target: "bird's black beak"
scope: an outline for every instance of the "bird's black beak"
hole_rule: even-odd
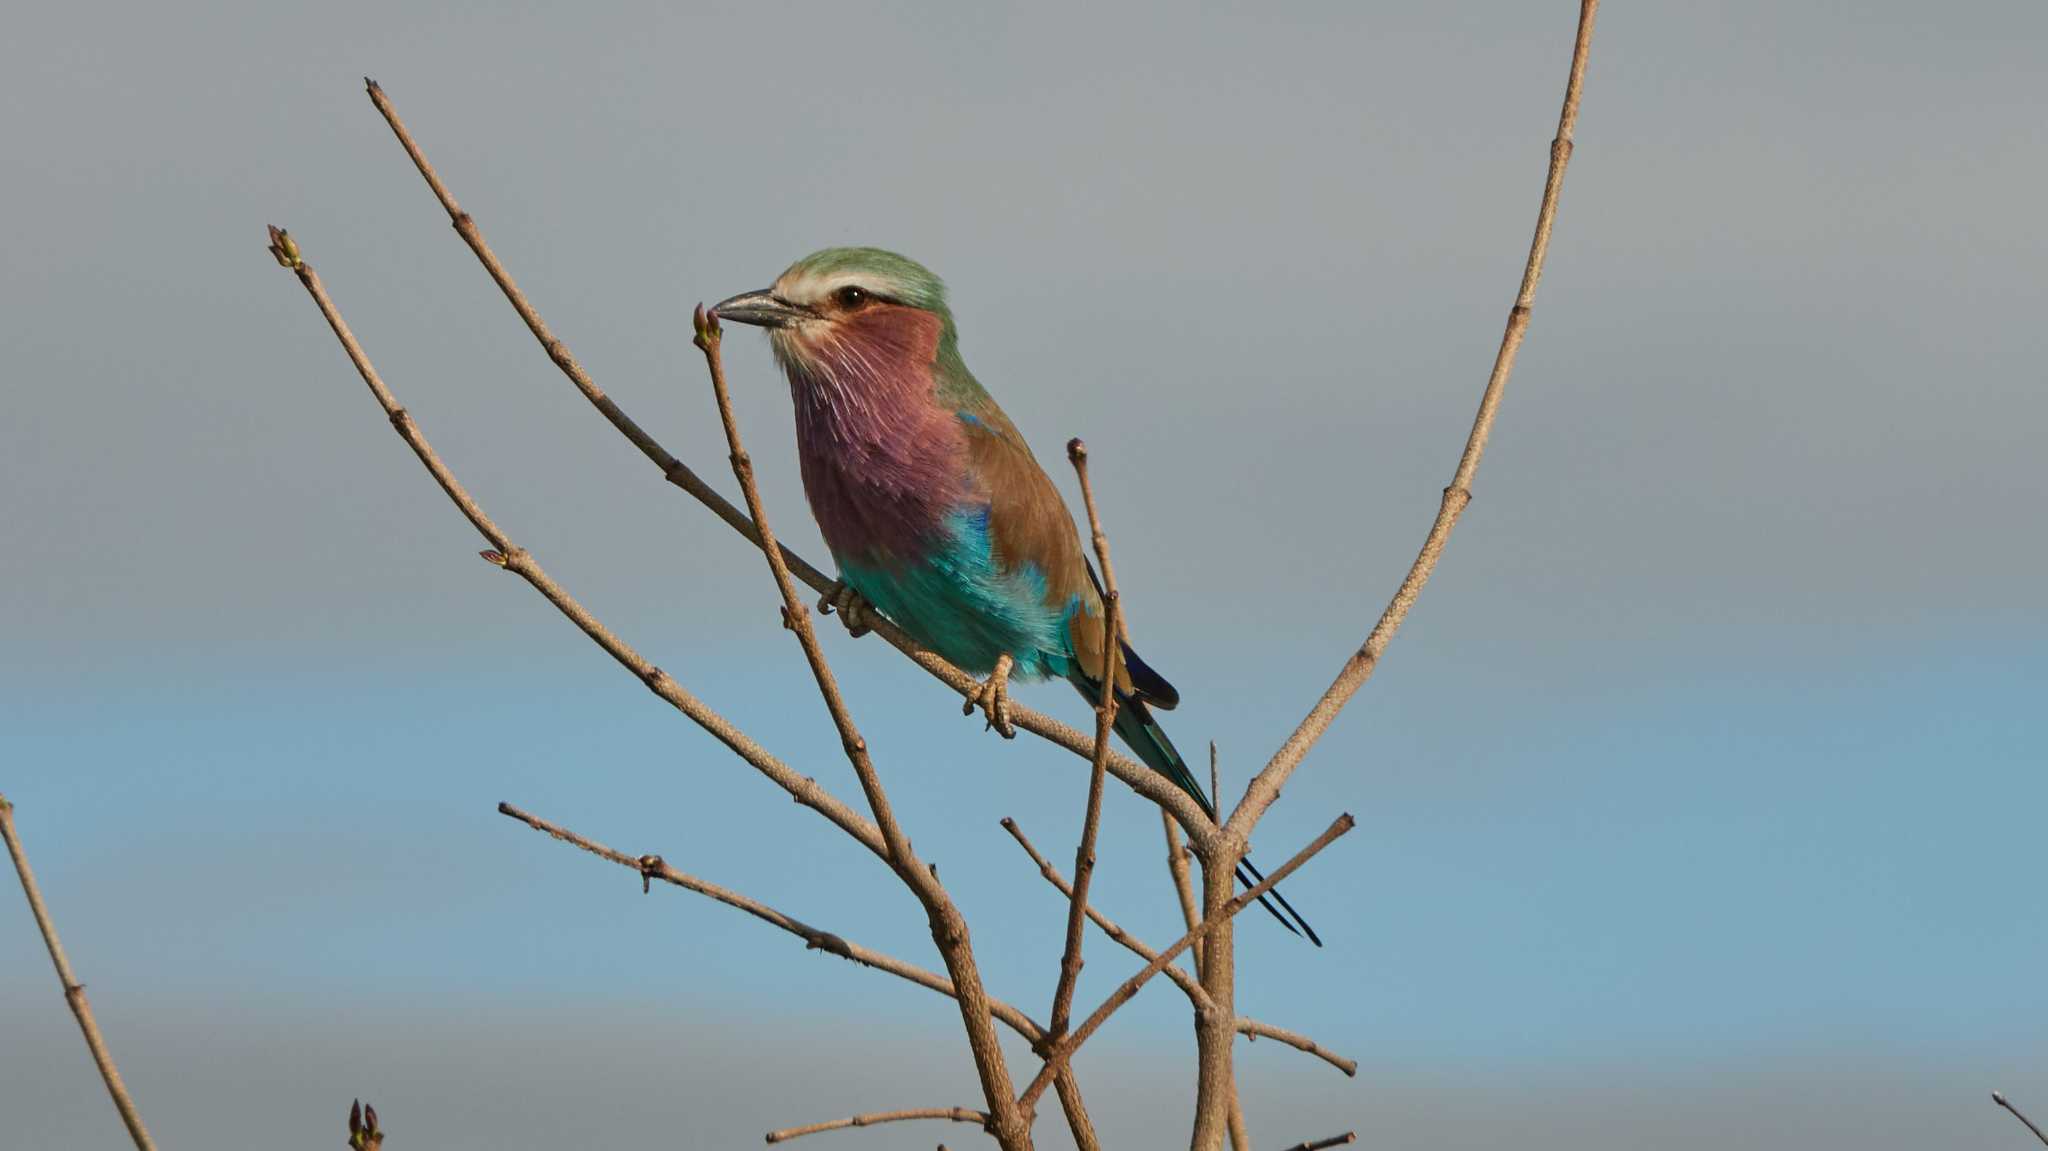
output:
[[[717,304],[714,309],[720,319],[772,329],[788,328],[808,319],[815,318],[816,313],[810,309],[789,303],[767,290],[740,293]]]

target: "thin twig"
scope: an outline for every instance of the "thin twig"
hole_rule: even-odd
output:
[[[659,856],[630,856],[507,803],[500,803],[497,811],[532,828],[638,874],[644,881],[657,880],[697,893],[744,912],[802,939],[807,948],[829,953],[866,967],[893,975],[950,998],[958,998],[953,983],[943,975],[868,948],[832,932],[817,928],[749,897],[675,869]],[[1044,1040],[1045,1029],[1022,1011],[1002,1001],[990,999],[993,1015],[1033,1044]]]
[[[877,827],[811,780],[774,757],[735,725],[700,700],[602,624],[561,586],[553,581],[529,552],[513,543],[463,487],[427,441],[414,420],[381,379],[294,239],[283,230],[272,228],[272,250],[280,264],[293,271],[312,298],[390,422],[460,512],[493,547],[482,555],[487,561],[521,576],[574,624],[658,696],[692,720],[803,805],[818,812],[886,861],[886,847]]]
[[[1072,903],[1075,889],[1055,866],[1039,852],[1015,819],[1006,816],[999,822],[1036,866],[1041,876]],[[1158,952],[1115,922],[1090,903],[1086,908],[1086,916],[1112,940],[1148,962],[1156,958]],[[1213,1010],[1213,1003],[1196,978],[1177,965],[1169,964],[1162,972],[1185,992],[1196,1010]]]
[[[1077,849],[1064,948],[1050,1019],[1051,1034],[1055,1042],[1065,1034],[1071,1019],[1072,1000],[1083,963],[1082,952],[1089,892],[1095,864],[1095,845],[1099,828],[1109,739],[1118,708],[1117,685],[1121,661],[1121,604],[1107,537],[1101,523],[1089,476],[1087,447],[1076,437],[1067,444],[1069,458],[1077,475],[1102,580],[1101,597],[1104,605],[1101,646],[1100,689],[1096,707],[1095,743],[1081,839]],[[1085,621],[1077,617],[1073,626],[1085,627]]]
[[[1991,1093],[1994,1102],[1999,1106],[2005,1109],[2029,1129],[2044,1145],[2048,1145],[2048,1135],[2006,1098],[2003,1093],[1995,1090]]]
[[[1170,814],[1162,811],[1161,815],[1167,847],[1167,865],[1176,890],[1186,929],[1192,932],[1199,923],[1201,917],[1193,889],[1189,865],[1180,838],[1180,825]],[[1197,973],[1202,970],[1204,947],[1199,941],[1192,951]]]
[[[1356,1077],[1358,1062],[1326,1049],[1308,1036],[1243,1016],[1237,1016],[1236,1029],[1250,1039],[1264,1038],[1273,1040],[1320,1059],[1341,1071],[1348,1077]]]
[[[1377,662],[1428,581],[1455,524],[1472,497],[1471,485],[1490,435],[1505,388],[1530,321],[1531,309],[1546,257],[1566,166],[1570,158],[1598,0],[1583,0],[1569,76],[1534,233],[1523,276],[1468,438],[1450,484],[1444,489],[1439,511],[1413,564],[1362,646],[1350,657],[1329,688],[1252,782],[1224,828],[1225,839],[1234,845],[1243,843],[1301,761],[1375,669]]]
[[[1321,1059],[1349,1076],[1356,1076],[1357,1063],[1328,1050],[1306,1036],[1239,1015],[1235,1020],[1236,1029],[1250,1039],[1270,1038]],[[1038,868],[1042,877],[1057,890],[1071,899],[1073,889],[1062,874],[1035,847],[1014,819],[1005,817],[1001,823]],[[1156,958],[1159,953],[1092,905],[1087,908],[1088,918],[1112,940],[1148,962]],[[1186,994],[1197,1011],[1214,1010],[1213,1002],[1197,978],[1176,964],[1169,964],[1161,971]]]
[[[989,1118],[985,1112],[962,1107],[926,1108],[861,1114],[842,1119],[770,1132],[765,1137],[767,1143],[772,1144],[812,1134],[910,1120],[949,1120],[988,1126]]]
[[[1209,756],[1210,793],[1213,801],[1220,806],[1222,802],[1222,792],[1220,786],[1220,776],[1218,762],[1218,752],[1216,742],[1212,739],[1208,744]]]
[[[1053,1052],[1018,1102],[1027,1110],[1031,1108],[1055,1075],[1096,1030],[1147,982],[1202,936],[1211,935],[1250,904],[1293,873],[1324,848],[1356,826],[1353,817],[1347,813],[1339,816],[1327,829],[1258,884],[1226,902],[1198,926],[1157,955],[1147,966],[1124,982]]]
[[[1288,1148],[1287,1151],[1324,1151],[1328,1148],[1350,1144],[1356,1141],[1356,1131],[1343,1133],[1344,1134],[1310,1142],[1301,1143]]]
[[[731,402],[722,362],[722,333],[715,314],[699,306],[695,316],[696,343],[704,354],[734,472],[760,536],[760,547],[783,598],[783,624],[795,634],[888,850],[890,864],[928,913],[933,937],[956,987],[956,997],[990,1114],[988,1129],[1007,1151],[1030,1147],[1029,1125],[1011,1093],[1013,1089],[970,942],[966,920],[931,870],[919,861],[898,824],[866,744],[854,722],[817,637],[808,605],[799,596],[788,565],[775,541]]]
[[[365,78],[369,96],[449,216],[454,227],[557,367],[600,413],[660,470],[664,478],[702,503],[729,526],[758,546],[762,540],[751,518],[708,485],[634,421],[600,388],[538,313],[489,246],[473,216],[459,206],[414,139],[379,84]],[[1160,776],[1128,756],[1112,752],[1107,771],[1145,797],[1175,813],[1206,844],[1214,824],[1193,800]],[[979,680],[919,644],[891,622],[870,614],[868,622],[874,632],[964,698],[981,686]],[[1012,701],[1009,716],[1015,726],[1032,732],[1086,760],[1092,760],[1095,745],[1088,735],[1052,717]],[[836,591],[839,583],[789,549],[777,546],[792,575],[821,595]]]
[[[93,1059],[100,1072],[114,1104],[138,1151],[154,1151],[154,1144],[127,1089],[96,1022],[82,984],[76,979],[46,906],[15,827],[13,804],[0,794],[0,836],[4,838],[23,889],[59,979],[65,999],[77,1021]]]

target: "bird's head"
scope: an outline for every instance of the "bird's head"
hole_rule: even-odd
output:
[[[955,333],[943,282],[921,264],[895,253],[875,248],[828,248],[793,263],[768,289],[738,294],[715,306],[720,319],[766,328],[777,360],[796,386],[808,381],[827,382],[836,391],[900,377],[911,369],[927,370],[942,356],[955,357]]]

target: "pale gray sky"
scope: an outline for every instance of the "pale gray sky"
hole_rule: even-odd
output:
[[[864,1108],[973,1101],[950,1012],[679,897],[660,901],[490,814],[504,798],[921,957],[919,917],[862,862],[659,708],[517,583],[482,568],[471,536],[386,427],[297,286],[263,254],[263,224],[290,226],[396,390],[485,505],[606,620],[793,761],[853,795],[781,631],[756,557],[653,475],[559,378],[461,245],[360,90],[375,75],[553,326],[628,410],[712,478],[724,466],[686,315],[831,243],[897,247],[950,281],[968,361],[1049,460],[1069,435],[1087,436],[1137,638],[1188,701],[1172,725],[1183,746],[1217,737],[1239,786],[1362,635],[1419,542],[1471,415],[1527,246],[1576,5],[1478,2],[1241,8],[899,5],[41,5],[14,14],[0,52],[0,134],[12,156],[0,224],[0,359],[12,372],[0,457],[0,774],[129,1076],[166,1147],[318,1145],[365,1093],[406,1147],[742,1145],[769,1128]],[[1315,955],[1248,927],[1246,1008],[1318,1031],[1369,1069],[1350,1082],[1267,1044],[1247,1050],[1247,1107],[1271,1146],[1354,1127],[1380,1146],[2016,1147],[2024,1135],[1984,1099],[1998,1085],[2048,1111],[2048,907],[2041,895],[2044,513],[2048,8],[1986,3],[1613,4],[1603,14],[1550,270],[1472,511],[1385,667],[1275,811],[1260,843],[1276,859],[1347,808],[1362,830],[1290,887],[1333,944]],[[995,746],[890,652],[829,640],[920,843],[960,886],[998,985],[1028,1003],[1049,990],[1057,909],[993,828],[1008,813],[1058,844],[1080,809],[1074,765],[1026,742]],[[0,895],[0,1112],[27,1146],[111,1146],[118,1137],[20,906]],[[1115,1146],[1165,1145],[1146,1091],[1186,1092],[1186,1025],[1167,996],[1147,996],[1084,1067]],[[781,534],[822,561],[795,479],[786,393],[758,339],[737,333],[729,361]],[[1119,792],[1104,833],[1103,901],[1151,935],[1172,931],[1152,815]],[[961,1130],[834,1135],[844,1148],[969,1140]],[[1086,986],[1103,992],[1124,969],[1103,947]]]

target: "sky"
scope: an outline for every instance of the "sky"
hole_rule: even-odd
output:
[[[349,1099],[370,1098],[403,1148],[752,1146],[765,1130],[867,1110],[978,1102],[953,1008],[682,891],[657,891],[496,815],[504,800],[902,957],[937,965],[918,907],[870,858],[643,690],[519,581],[476,560],[480,543],[392,434],[302,291],[264,252],[266,223],[290,227],[389,383],[482,504],[596,614],[701,697],[846,800],[859,798],[756,552],[659,477],[562,379],[473,260],[361,91],[374,75],[553,328],[626,411],[726,492],[734,489],[687,315],[829,244],[876,244],[912,254],[948,279],[966,358],[1073,495],[1059,445],[1084,435],[1136,645],[1182,692],[1168,728],[1184,749],[1213,739],[1233,798],[1359,643],[1415,553],[1462,443],[1526,254],[1575,19],[1575,4],[1016,7],[730,5],[39,5],[18,12],[0,49],[0,133],[11,153],[0,241],[0,779],[80,976],[159,1146],[257,1148],[339,1141]],[[2027,1139],[1987,1092],[2048,1112],[2048,914],[2042,875],[2048,556],[2044,461],[2048,8],[1984,2],[1611,4],[1602,14],[1548,271],[1470,511],[1389,655],[1259,829],[1257,857],[1278,862],[1347,810],[1360,825],[1287,885],[1330,945],[1311,950],[1255,915],[1240,929],[1240,1008],[1360,1060],[1356,1080],[1271,1042],[1239,1046],[1246,1112],[1261,1146],[1354,1130],[1381,1147],[2018,1147]],[[1064,906],[997,826],[1011,815],[1063,862],[1080,824],[1086,765],[1031,738],[1002,743],[885,644],[824,628],[825,643],[905,825],[966,910],[991,987],[1038,1015],[1052,994]],[[21,900],[0,893],[0,1113],[22,1146],[113,1147],[122,1140]],[[1108,1146],[1180,1143],[1194,1072],[1185,1001],[1163,986],[1140,995],[1077,1061]],[[822,565],[795,469],[788,393],[755,333],[727,340],[738,409],[778,533]],[[1106,802],[1096,903],[1159,945],[1179,934],[1156,815],[1118,786]],[[975,1140],[933,1125],[816,1136],[849,1149]],[[1139,964],[1092,936],[1080,1001],[1092,1004]],[[1024,686],[1024,701],[1084,724],[1070,691]]]

